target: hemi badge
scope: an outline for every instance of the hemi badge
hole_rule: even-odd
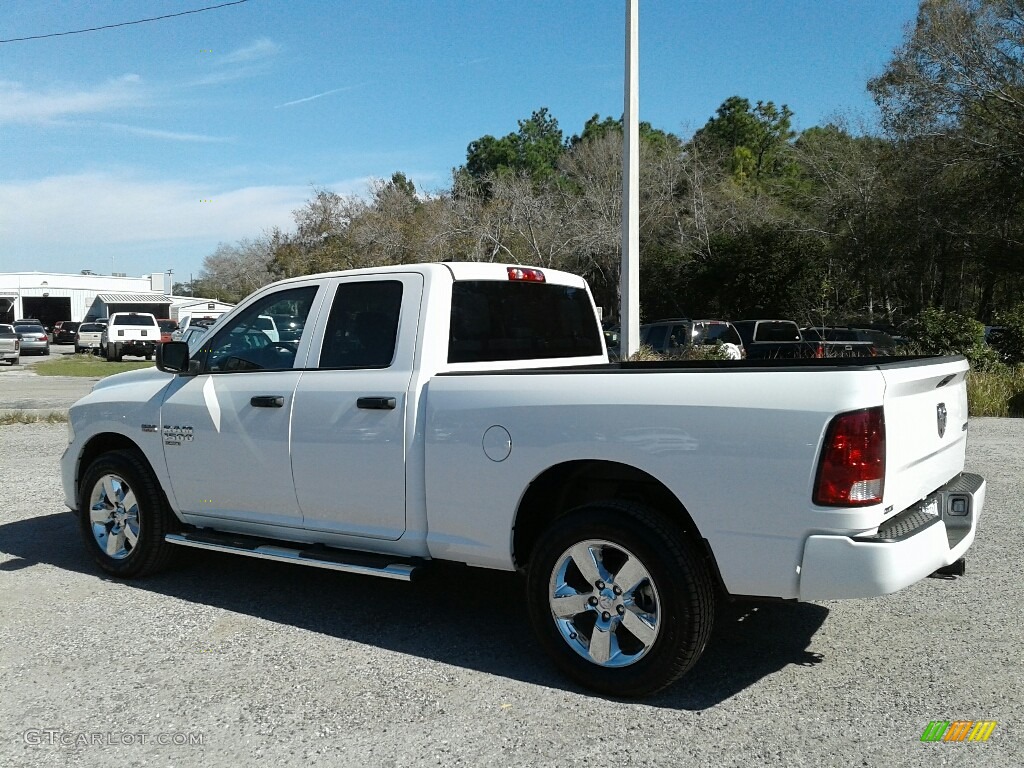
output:
[[[158,432],[158,425],[152,424],[142,424],[141,428],[143,432],[154,433]]]

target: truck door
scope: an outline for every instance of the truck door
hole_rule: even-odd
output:
[[[297,385],[293,409],[292,466],[299,506],[307,529],[334,533],[394,540],[402,536],[406,526],[406,499],[407,393],[412,379],[423,278],[419,274],[392,273],[337,279],[325,301],[330,301],[330,314],[312,344],[310,366]]]
[[[257,327],[258,315],[274,312],[300,317],[304,323],[316,304],[318,284],[286,288],[270,293],[245,308],[209,340],[205,339],[192,357],[200,367],[197,375],[175,377],[160,411],[164,452],[175,500],[184,513],[214,518],[301,528],[302,522],[293,486],[289,448],[289,422],[293,395],[309,345],[305,337],[296,342],[273,342]]]

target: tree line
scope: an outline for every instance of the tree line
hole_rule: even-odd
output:
[[[883,72],[866,84],[881,112],[880,128],[868,132],[835,122],[795,132],[789,107],[732,95],[689,140],[644,123],[640,131],[640,215],[641,313],[647,321],[663,317],[779,317],[813,325],[854,323],[898,327],[927,310],[960,314],[991,325],[1024,299],[1024,0],[923,0],[915,23]],[[622,120],[594,115],[577,134],[566,136],[554,115],[541,107],[504,137],[484,136],[469,143],[465,160],[442,191],[422,192],[401,171],[372,185],[368,196],[341,195],[319,187],[294,215],[294,231],[273,229],[256,238],[219,246],[205,261],[193,294],[235,301],[271,280],[330,270],[441,260],[494,261],[561,269],[586,276],[607,318],[619,309]]]

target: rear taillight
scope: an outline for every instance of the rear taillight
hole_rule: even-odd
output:
[[[816,505],[851,507],[877,504],[882,501],[885,471],[885,431],[883,410],[881,406],[843,414],[834,417],[827,430],[818,470],[813,499]]]

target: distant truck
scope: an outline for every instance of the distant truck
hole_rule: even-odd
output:
[[[796,322],[788,320],[739,320],[732,323],[741,336],[747,359],[796,359],[821,358],[825,356],[822,343],[805,341]]]
[[[144,356],[146,360],[151,360],[161,339],[161,330],[154,315],[149,313],[120,312],[111,314],[109,321],[101,336],[100,343],[100,354],[110,361],[121,361],[124,355]]]
[[[13,325],[5,324],[0,324],[0,360],[6,361],[13,366],[18,364],[20,360],[20,338],[16,332]]]

